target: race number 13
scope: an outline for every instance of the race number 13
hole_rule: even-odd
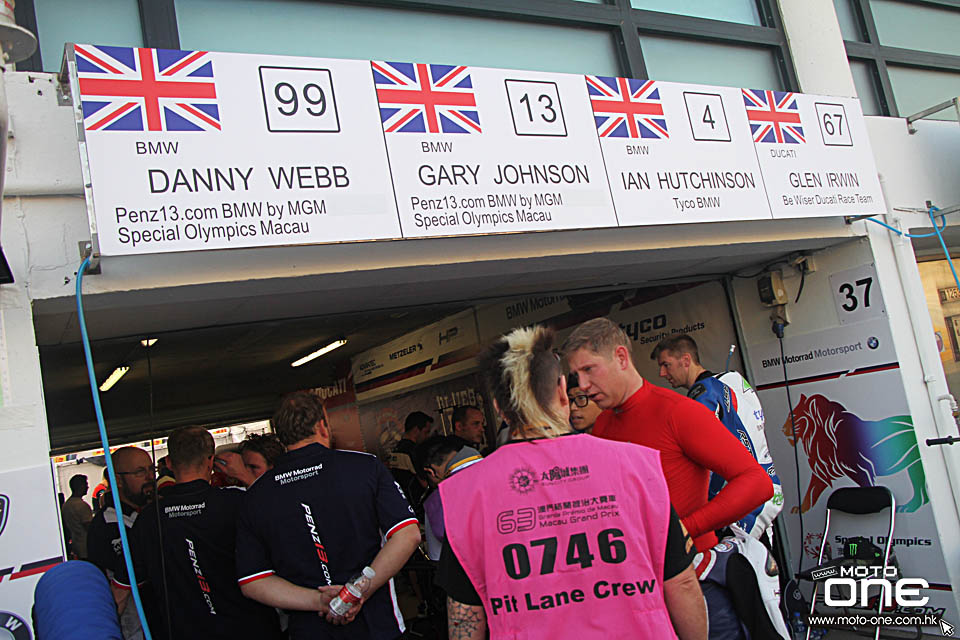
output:
[[[339,132],[340,128],[331,72],[327,69],[260,66],[260,74],[263,102],[268,130],[272,132]]]
[[[516,135],[521,136],[550,136],[565,137],[567,133],[557,83],[548,81],[535,81],[506,79],[505,83]]]

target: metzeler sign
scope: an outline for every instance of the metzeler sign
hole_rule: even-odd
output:
[[[67,50],[92,231],[103,256],[214,249],[695,222],[882,213],[885,209],[859,103],[853,99],[823,98],[788,92],[710,87],[644,80],[401,62],[344,60],[76,45]]]

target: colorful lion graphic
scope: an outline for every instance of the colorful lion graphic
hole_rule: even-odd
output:
[[[925,482],[925,476],[919,454],[911,416],[895,416],[879,420],[865,420],[846,410],[844,406],[818,394],[808,397],[802,394],[793,412],[797,436],[807,456],[812,475],[799,511],[804,513],[814,506],[822,493],[835,480],[845,476],[861,487],[874,486],[878,476],[888,476],[907,470],[914,495],[908,503],[897,506],[897,512],[913,512],[929,502]],[[796,446],[789,415],[783,425],[783,432],[792,446]]]

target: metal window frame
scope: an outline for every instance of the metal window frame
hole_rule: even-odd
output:
[[[857,21],[862,41],[844,40],[848,59],[869,63],[876,84],[874,88],[881,108],[881,115],[897,117],[903,116],[896,103],[889,72],[889,65],[927,70],[960,72],[960,55],[943,54],[882,45],[869,0],[842,0],[850,3]],[[960,11],[960,0],[895,0],[900,3],[905,4]]]
[[[607,0],[597,4],[575,0],[485,0],[481,3],[471,0],[331,0],[336,3],[423,11],[595,29],[610,32],[617,49],[621,74],[645,79],[648,75],[639,38],[640,33],[766,49],[773,54],[784,88],[795,91],[799,86],[775,0],[755,0],[762,24],[758,26],[632,8],[630,0]],[[142,34],[145,46],[177,49],[180,45],[174,0],[137,0],[140,13]],[[18,23],[38,34],[34,0],[18,0],[16,7]],[[21,70],[41,71],[43,67],[39,47],[34,56],[18,65]],[[960,6],[960,0],[924,0],[931,2],[948,2]]]
[[[175,0],[137,0],[140,17],[141,33],[145,47],[168,49],[179,49],[179,39],[175,11]],[[17,70],[39,72],[43,71],[43,63],[39,44],[40,38],[35,6],[36,0],[18,0],[15,6],[15,16],[16,22],[36,35],[38,39],[38,45],[34,54],[26,60],[17,63]]]
[[[789,50],[779,11],[775,3],[765,0],[757,0],[758,13],[763,24],[760,26],[714,20],[710,19],[634,9],[630,9],[630,17],[638,37],[642,34],[738,46],[772,53],[784,90],[798,90],[799,83]],[[631,0],[616,0],[629,7]],[[645,67],[640,77],[647,77]]]

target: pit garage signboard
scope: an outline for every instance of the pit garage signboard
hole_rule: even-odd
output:
[[[859,103],[854,99],[824,98],[787,92],[711,87],[644,80],[390,61],[363,61],[78,45],[67,50],[92,234],[100,252],[106,256],[216,249],[662,224],[883,213],[885,209]]]

